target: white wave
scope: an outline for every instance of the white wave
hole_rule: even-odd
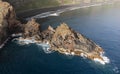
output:
[[[17,33],[19,34],[12,34],[11,37],[18,37],[22,36],[22,33]]]
[[[104,55],[104,51],[103,54],[102,52],[100,56],[104,59],[102,60],[106,63],[110,63],[110,59]]]
[[[82,53],[79,55],[84,58],[88,57],[87,56],[86,54]]]
[[[59,10],[55,11],[51,11],[39,14],[25,19],[28,20],[32,18],[36,18],[34,19],[39,18],[43,18],[51,16],[58,16],[65,11]]]
[[[42,47],[45,53],[52,53],[52,50],[50,50],[50,45],[46,43],[40,43],[42,44],[37,44],[37,45]]]
[[[72,55],[70,53],[66,52],[65,51],[65,55]]]
[[[25,38],[20,37],[15,39],[16,41],[17,39],[18,44],[24,45],[28,44],[27,45],[32,43],[36,43],[37,41],[33,39],[35,38],[28,39],[30,38],[23,39]]]
[[[105,65],[105,62],[102,60],[98,58],[94,58],[94,61],[97,62],[101,63],[101,64]]]
[[[71,52],[71,55],[75,55],[75,53],[73,52]]]
[[[101,56],[103,60],[102,60],[98,58],[94,58],[94,61],[97,62],[98,62],[104,65],[110,63],[110,59],[108,57],[104,56],[104,53],[101,53],[100,57]]]
[[[102,56],[104,62],[106,63],[110,63],[110,59],[108,57],[104,56]]]
[[[26,39],[19,37],[21,38],[17,38],[14,40],[17,40],[18,44],[22,45],[26,45],[35,43],[37,45],[42,47],[45,53],[51,53],[53,51],[49,49],[51,48],[50,47],[49,42],[43,43],[39,42],[41,41],[36,41],[33,36],[33,38],[26,38]]]

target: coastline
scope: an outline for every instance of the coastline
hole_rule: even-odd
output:
[[[59,10],[66,9],[67,11],[67,9],[71,10],[75,10],[76,9],[89,7],[96,6],[106,5],[109,4],[113,4],[117,2],[120,2],[119,0],[118,1],[114,1],[113,3],[113,1],[98,3],[92,3],[80,4],[70,5],[66,5],[54,7],[45,8],[35,9],[28,10],[26,11],[18,12],[15,14],[19,17],[18,18],[22,19],[34,16],[38,14],[42,14],[50,11],[52,12],[53,10],[53,12]],[[72,8],[74,9],[71,9]]]
[[[97,3],[85,4],[77,5],[79,4],[75,5],[67,5],[55,7],[45,8],[39,9],[35,9],[27,11],[20,12],[16,13],[16,14],[18,18],[19,19],[24,22],[25,20],[25,18],[35,16],[35,15],[45,13],[50,11],[53,12],[51,11],[56,12],[57,10],[61,10],[65,9],[63,10],[69,9],[69,12],[71,10],[75,10],[76,9],[90,7],[95,6],[99,6],[103,5],[112,4],[118,2],[120,2],[119,0],[118,1],[110,2],[112,1],[108,2]],[[7,41],[10,41],[8,39],[0,45],[0,49],[4,46]],[[41,22],[47,19],[44,18],[41,18],[42,21]],[[53,14],[53,16],[54,16],[54,15]]]

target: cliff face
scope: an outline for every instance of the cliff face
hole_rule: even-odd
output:
[[[20,22],[16,20],[16,17],[15,12],[13,8],[9,3],[0,1],[0,44],[1,44],[13,33],[17,32],[17,30],[15,29],[20,28],[17,26],[21,23]]]

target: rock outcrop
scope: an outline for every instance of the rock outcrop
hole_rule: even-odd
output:
[[[84,54],[84,56],[89,58],[92,59],[97,58],[101,58],[101,59],[103,58],[99,57],[101,52],[103,52],[102,48],[97,45],[92,41],[88,39],[81,34],[76,32],[67,26],[68,25],[64,23],[62,24],[56,28],[55,32],[52,37],[53,38],[49,40],[51,40],[49,43],[51,44],[51,48],[58,51],[62,53],[67,53],[71,55],[76,55],[81,56],[79,55]]]
[[[38,23],[37,24],[33,18],[30,22],[29,20],[26,24],[23,25],[24,32],[23,30],[24,34],[23,33],[24,37],[29,37],[36,36],[40,34],[40,25]]]
[[[86,57],[93,60],[97,58],[101,59],[99,60],[104,60],[101,55],[102,52],[103,54],[103,49],[99,46],[96,44],[91,40],[87,38],[81,34],[77,32],[76,32],[69,27],[68,26],[68,25],[64,23],[59,26],[55,29],[50,26],[48,27],[49,28],[43,31],[40,31],[40,26],[39,24],[35,22],[36,21],[32,19],[32,20],[27,23],[25,29],[23,30],[25,30],[23,34],[23,38],[21,38],[22,40],[26,39],[31,40],[35,40],[36,43],[44,43],[49,44],[50,48],[50,50],[58,51],[59,52],[63,54],[72,55],[80,56],[85,57]]]
[[[0,46],[3,42],[4,44],[4,40],[5,42],[6,40],[11,34],[19,32],[21,28],[20,29],[21,24],[20,26],[21,23],[20,22],[16,20],[16,16],[15,12],[13,8],[10,4],[6,2],[0,1]]]

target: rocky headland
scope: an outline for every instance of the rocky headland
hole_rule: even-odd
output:
[[[10,36],[12,34],[20,32],[20,29],[22,24],[16,19],[16,15],[14,9],[13,8],[9,3],[0,1],[0,45],[1,45],[7,41],[7,40]]]
[[[3,45],[9,37],[16,36],[14,35],[18,35],[22,36],[16,39],[21,42],[28,41],[26,44],[33,43],[41,44],[43,43],[49,45],[49,48],[46,49],[50,50],[60,52],[60,53],[68,55],[73,55],[85,57],[89,59],[97,61],[103,64],[108,63],[108,61],[107,57],[104,57],[103,54],[104,53],[103,49],[94,42],[86,37],[70,28],[67,24],[64,23],[59,26],[56,28],[49,26],[47,30],[41,31],[41,25],[34,20],[36,19],[32,19],[26,23],[21,23],[21,22],[17,20],[15,12],[13,8],[10,4],[6,2],[0,1],[0,45],[4,46]]]

